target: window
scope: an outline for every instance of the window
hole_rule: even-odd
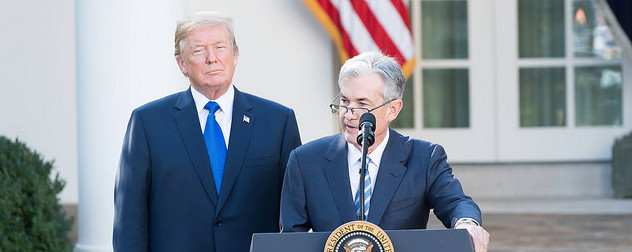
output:
[[[417,67],[416,76],[420,80],[421,88],[414,89],[414,77],[409,79],[405,87],[404,109],[392,126],[402,128],[414,128],[415,112],[422,119],[422,128],[469,128],[469,70],[467,66],[468,52],[468,17],[467,12],[468,4],[466,0],[458,1],[422,1],[415,5],[421,15],[421,27],[413,25],[413,29],[421,28],[421,46],[416,49],[421,53],[422,63]],[[423,103],[420,109],[414,106],[414,96],[417,92],[422,97]],[[455,67],[451,65],[456,63],[463,66]]]
[[[605,160],[610,158],[611,145],[614,139],[632,130],[632,120],[626,117],[624,111],[632,111],[632,84],[628,79],[632,72],[630,60],[622,56],[631,47],[626,40],[617,39],[617,27],[613,26],[605,1],[579,0],[410,0],[411,23],[416,45],[417,66],[412,77],[407,81],[404,96],[404,109],[391,125],[403,134],[443,144],[449,152],[451,161],[462,162],[498,162],[586,160]]]
[[[621,50],[614,40],[613,34],[605,20],[602,10],[599,10],[593,0],[572,0],[572,12],[569,29],[570,36],[566,40],[565,0],[518,0],[518,19],[520,116],[520,127],[536,127],[567,126],[567,97],[574,103],[574,121],[568,121],[575,126],[610,125],[621,125],[621,99],[622,73],[620,65]],[[572,91],[571,86],[574,86],[575,96],[565,94]],[[566,71],[574,78],[566,78]]]

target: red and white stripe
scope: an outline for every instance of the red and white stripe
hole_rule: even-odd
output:
[[[338,48],[342,62],[362,52],[371,51],[381,51],[385,54],[395,58],[401,66],[406,78],[410,75],[414,67],[414,46],[408,14],[407,0],[304,0],[305,3],[328,31]]]

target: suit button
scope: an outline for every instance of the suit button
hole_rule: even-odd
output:
[[[221,226],[222,224],[222,222],[218,219],[217,218],[214,222],[214,225],[217,226]]]

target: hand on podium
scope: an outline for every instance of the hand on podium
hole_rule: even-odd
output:
[[[489,240],[489,233],[483,228],[479,226],[473,224],[465,223],[461,223],[456,226],[455,229],[467,229],[467,230],[471,236],[474,244],[475,251],[478,252],[486,252],[488,248]]]

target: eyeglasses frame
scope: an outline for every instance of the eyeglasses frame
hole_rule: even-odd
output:
[[[354,110],[358,110],[358,109],[367,111],[365,112],[367,113],[371,113],[371,112],[384,106],[393,101],[397,100],[397,98],[390,100],[380,105],[370,109],[367,108],[353,107],[339,105],[332,102],[329,106],[331,110],[332,114],[340,116],[340,115],[344,115],[348,112],[351,111],[352,114],[354,114]],[[345,108],[345,112],[341,114],[340,113],[341,108]],[[340,94],[333,99],[334,101],[340,97]]]

